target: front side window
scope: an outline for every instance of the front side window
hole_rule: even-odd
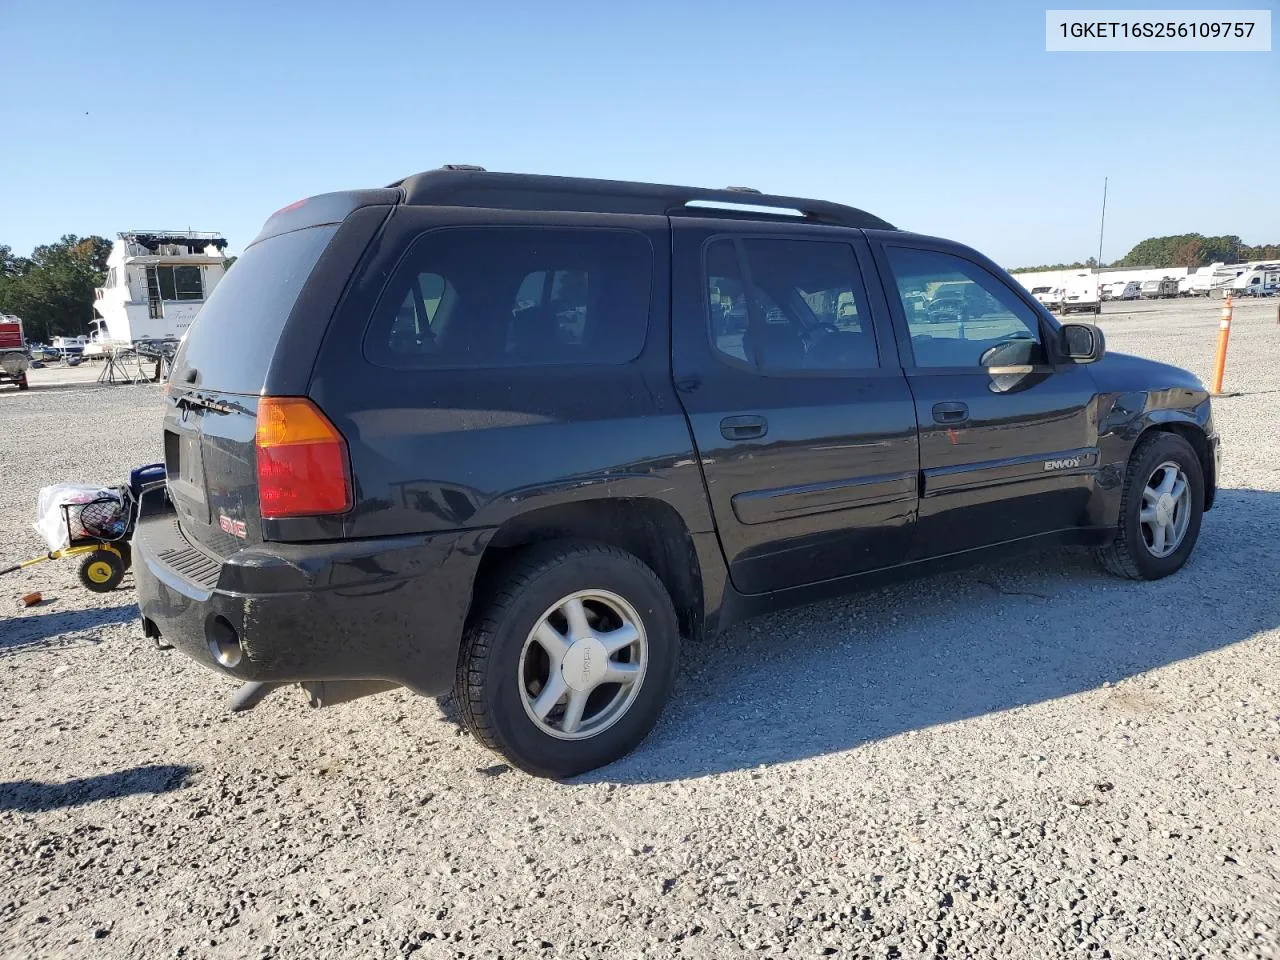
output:
[[[737,242],[726,239],[713,241],[706,250],[707,288],[711,339],[717,351],[766,373],[783,374],[804,371],[848,372],[878,368],[877,345],[854,252],[849,244],[827,241],[747,238]]]
[[[998,278],[974,263],[946,253],[901,247],[886,248],[907,323],[917,367],[973,367],[1046,362],[1037,315]]]
[[[642,349],[647,329],[652,269],[652,249],[644,235],[627,230],[459,227],[429,232],[418,239],[384,291],[365,339],[365,353],[372,362],[389,367],[500,367],[563,363],[614,364],[632,361]]]

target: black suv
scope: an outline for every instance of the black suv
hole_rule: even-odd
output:
[[[843,205],[756,193],[495,173],[450,166],[377,189],[320,195],[277,211],[216,289],[176,355],[163,423],[168,497],[139,523],[134,545],[143,628],[225,675],[249,682],[245,703],[276,683],[301,682],[320,706],[399,684],[428,696],[454,694],[467,727],[523,770],[559,777],[579,773],[621,757],[648,733],[671,691],[681,639],[699,639],[751,614],[1002,550],[1055,543],[1093,545],[1109,571],[1141,580],[1167,576],[1185,563],[1215,492],[1220,449],[1205,388],[1182,369],[1104,352],[1102,332],[1087,324],[1061,324],[993,262],[963,245],[900,231],[875,216]]]

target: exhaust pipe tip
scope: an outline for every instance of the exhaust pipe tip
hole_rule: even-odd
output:
[[[225,668],[233,670],[240,664],[243,658],[243,649],[236,631],[225,617],[217,616],[210,620],[206,627],[206,638],[209,651],[217,663]]]

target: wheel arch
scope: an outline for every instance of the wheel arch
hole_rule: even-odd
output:
[[[1178,419],[1166,419],[1148,423],[1136,439],[1134,445],[1134,450],[1148,437],[1157,432],[1169,433],[1180,437],[1187,441],[1194,451],[1201,466],[1204,480],[1204,510],[1208,511],[1212,506],[1216,496],[1217,481],[1214,456],[1209,440],[1202,427],[1194,421]]]
[[[677,509],[664,501],[651,498],[603,498],[533,508],[507,520],[492,535],[483,553],[472,587],[471,606],[491,588],[495,574],[523,548],[549,540],[570,539],[608,544],[636,556],[656,574],[672,598],[682,634],[691,640],[701,638],[705,623],[705,606],[700,562],[689,529]]]

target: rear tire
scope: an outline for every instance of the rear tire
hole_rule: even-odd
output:
[[[670,597],[654,572],[637,558],[614,547],[595,543],[554,541],[524,550],[493,578],[493,588],[472,615],[461,647],[454,694],[463,723],[480,741],[528,773],[553,778],[571,777],[610,763],[634,749],[652,729],[673,687],[679,652],[679,627]],[[609,680],[616,675],[630,680]]]
[[[1094,553],[1103,569],[1116,576],[1138,580],[1156,580],[1176,572],[1185,564],[1197,541],[1203,513],[1204,497],[1203,471],[1198,456],[1186,440],[1176,434],[1160,431],[1148,435],[1141,440],[1131,456],[1119,513],[1119,520],[1115,539]],[[1167,500],[1156,490],[1167,482],[1172,486]],[[1179,482],[1186,484],[1186,502],[1180,502]]]

